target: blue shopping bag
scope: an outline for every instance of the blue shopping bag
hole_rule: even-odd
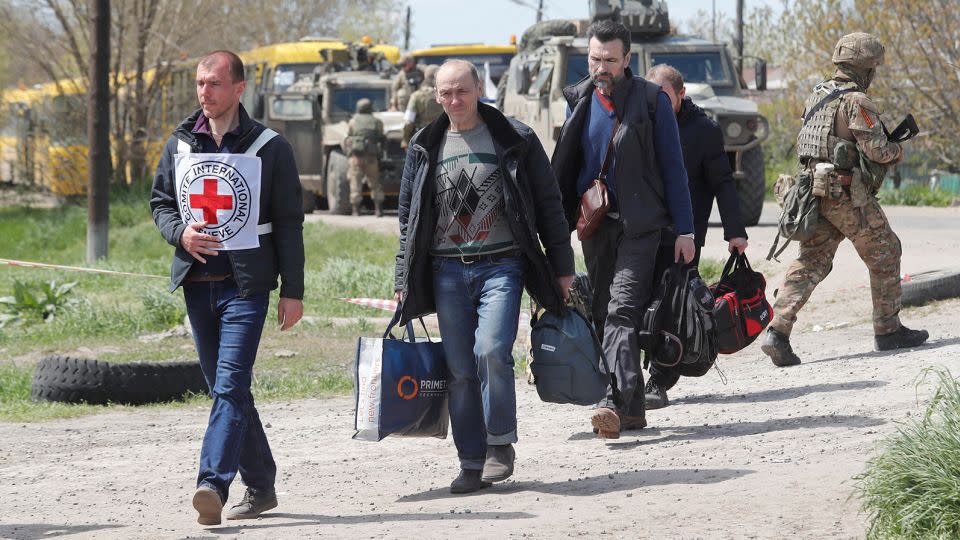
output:
[[[380,441],[387,436],[446,438],[449,423],[447,383],[448,375],[442,343],[430,340],[429,336],[417,339],[413,332],[413,324],[407,323],[405,335],[398,339],[392,336],[392,330],[400,318],[399,307],[382,338],[358,338],[355,379],[356,404],[354,440]]]

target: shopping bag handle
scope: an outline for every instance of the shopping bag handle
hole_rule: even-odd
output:
[[[401,315],[401,309],[399,304],[382,337],[385,339],[397,339],[392,332],[394,328],[399,322]],[[417,339],[416,338],[414,333],[412,321],[408,321],[404,326],[404,330],[400,338],[403,341],[406,336],[406,340],[413,342]],[[417,318],[420,323],[428,340],[432,340],[421,316]]]

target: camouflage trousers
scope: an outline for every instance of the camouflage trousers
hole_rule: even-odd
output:
[[[371,192],[373,200],[378,203],[384,201],[384,193],[380,181],[379,159],[377,155],[369,154],[353,154],[348,159],[347,177],[350,185],[350,202],[354,205],[360,204],[363,199],[363,182],[365,178]]]
[[[831,271],[838,246],[846,238],[850,240],[869,270],[873,308],[873,324],[875,335],[889,334],[900,328],[901,293],[900,274],[901,245],[878,202],[872,198],[861,208],[854,207],[848,194],[843,192],[839,198],[825,197],[821,199],[819,222],[813,236],[800,244],[798,257],[789,268],[777,295],[771,327],[787,335],[791,333],[799,311],[805,304],[816,287]]]

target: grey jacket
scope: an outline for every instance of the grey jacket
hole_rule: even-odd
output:
[[[525,257],[525,287],[529,294],[546,309],[556,312],[564,304],[555,277],[575,274],[568,224],[564,217],[560,195],[549,161],[539,140],[531,128],[513,119],[508,119],[496,109],[480,102],[478,107],[481,118],[491,133],[503,175],[506,212],[511,231]],[[436,312],[429,249],[436,222],[432,201],[436,189],[435,168],[443,136],[449,125],[447,114],[442,114],[417,133],[410,142],[402,177],[399,199],[400,245],[396,258],[395,289],[404,291],[400,325],[411,319]]]

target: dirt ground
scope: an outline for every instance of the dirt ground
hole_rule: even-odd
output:
[[[387,439],[377,444],[352,441],[352,398],[312,400],[264,405],[260,410],[279,466],[279,509],[258,520],[205,528],[197,525],[190,504],[199,446],[208,413],[204,408],[113,413],[68,420],[26,424],[0,424],[0,538],[299,538],[303,537],[472,538],[641,537],[668,538],[863,538],[867,521],[853,495],[856,477],[883,438],[896,432],[898,422],[920,417],[934,386],[917,379],[925,367],[942,366],[960,374],[960,332],[956,324],[960,299],[903,311],[905,324],[930,330],[930,344],[914,350],[886,353],[873,352],[867,274],[849,244],[841,248],[834,272],[814,294],[793,337],[794,347],[805,363],[795,368],[775,369],[755,344],[737,355],[719,358],[723,377],[714,371],[699,379],[683,379],[671,393],[670,407],[648,413],[649,427],[613,441],[599,441],[591,434],[587,408],[540,403],[532,386],[517,380],[520,441],[515,475],[509,481],[469,496],[451,496],[446,488],[457,472],[452,440]],[[893,208],[887,211],[904,244],[904,273],[960,265],[960,209]],[[783,255],[783,264],[761,262],[772,239],[773,227],[761,226],[750,229],[754,266],[767,272],[770,295],[779,284],[793,248]],[[393,219],[362,218],[351,224],[389,228]],[[709,247],[707,256],[722,257],[723,244]],[[243,487],[236,483],[230,502],[240,498]],[[708,240],[721,235],[713,228]]]

